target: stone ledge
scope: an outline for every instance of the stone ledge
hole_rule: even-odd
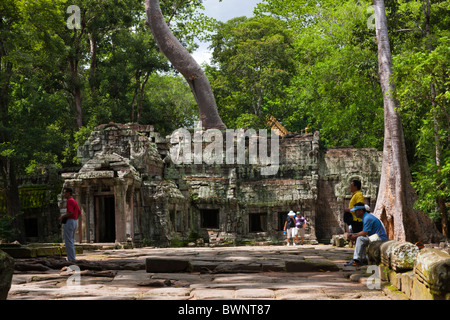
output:
[[[445,250],[426,248],[421,250],[417,257],[414,268],[414,280],[419,288],[419,283],[426,287],[430,294],[436,299],[450,299],[450,255]]]
[[[408,242],[390,241],[384,242],[376,242],[369,245],[368,249],[368,253],[370,261],[379,265],[379,273],[381,281],[388,281],[396,288],[404,293],[408,299],[415,300],[450,300],[450,255],[447,251],[440,249],[426,248],[419,250],[419,248]]]
[[[371,243],[368,248],[369,262],[376,264],[382,264],[392,269],[397,272],[404,272],[413,270],[416,258],[419,251],[418,247],[409,242],[403,242],[392,240],[383,242],[379,241]]]
[[[0,250],[2,250],[8,254],[13,258],[18,259],[57,256],[63,256],[67,255],[65,245],[61,244],[57,244],[51,245],[46,244],[42,245],[34,244],[28,246],[20,245],[16,245],[14,246],[2,244],[0,246]],[[75,244],[75,250],[76,254],[83,254],[83,246],[81,245]]]
[[[296,256],[284,261],[280,261],[276,259],[273,261],[264,260],[250,261],[228,261],[225,259],[216,259],[210,260],[204,259],[200,260],[196,259],[159,258],[146,258],[146,269],[148,273],[176,273],[193,272],[217,274],[242,273],[277,272],[322,272],[339,271],[340,269],[333,261],[317,255],[303,256],[297,256],[301,252],[297,251],[287,252],[284,254]]]
[[[325,259],[307,259],[305,260],[286,261],[285,267],[287,272],[314,272],[321,271],[319,272],[334,271],[339,271],[339,267],[335,264],[329,260]]]

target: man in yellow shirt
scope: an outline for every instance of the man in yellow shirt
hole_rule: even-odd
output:
[[[364,197],[361,191],[361,181],[357,180],[352,180],[350,184],[350,190],[352,193],[352,197],[349,204],[349,208],[344,209],[344,222],[349,226],[349,230],[350,234],[354,233],[358,233],[363,231],[363,225],[362,218],[358,218],[352,210],[357,203],[364,203]],[[345,265],[351,266],[353,263],[353,259]],[[352,243],[356,240],[352,240],[351,239]]]
[[[364,203],[364,197],[361,191],[361,181],[357,180],[352,180],[350,184],[350,190],[352,193],[352,197],[349,204],[349,208],[344,210],[344,222],[349,225],[350,232],[355,233],[362,231],[362,219],[357,217],[351,210],[355,205],[357,203]]]

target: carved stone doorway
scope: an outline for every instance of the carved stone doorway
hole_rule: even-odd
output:
[[[116,242],[116,234],[115,211],[115,199],[114,195],[103,195],[101,196],[95,196],[95,241],[100,243],[111,242]]]

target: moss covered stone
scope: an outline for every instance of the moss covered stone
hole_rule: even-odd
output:
[[[4,251],[0,250],[0,300],[6,300],[11,286],[12,277],[14,272],[14,262],[13,258],[6,253]]]
[[[416,297],[421,296],[430,296],[434,299],[445,299],[450,292],[450,255],[445,251],[437,249],[426,248],[421,250],[417,256],[416,263],[414,269],[415,281],[413,293]],[[427,295],[422,291],[428,290]]]

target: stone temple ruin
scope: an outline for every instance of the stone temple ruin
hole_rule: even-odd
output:
[[[80,171],[63,173],[64,186],[74,188],[74,197],[79,203],[82,211],[76,240],[82,243],[105,242],[131,242],[137,247],[143,245],[168,246],[177,241],[187,241],[202,238],[211,244],[253,242],[278,243],[283,240],[283,225],[289,210],[301,211],[309,223],[306,230],[305,243],[328,241],[335,234],[343,233],[342,210],[347,206],[351,197],[349,183],[351,179],[361,179],[363,187],[362,191],[368,204],[373,208],[376,200],[382,159],[382,154],[374,149],[339,148],[324,150],[320,146],[320,133],[290,134],[279,139],[279,171],[273,176],[262,176],[258,166],[248,164],[175,164],[170,157],[170,137],[163,138],[148,125],[110,123],[98,126],[78,152],[82,165]]]

